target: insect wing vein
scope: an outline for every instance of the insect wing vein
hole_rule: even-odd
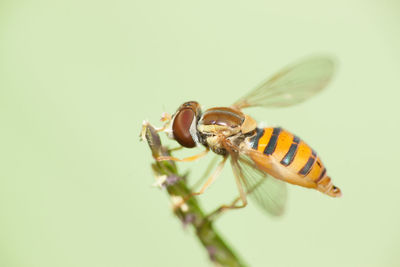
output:
[[[303,60],[297,63],[283,69],[266,81],[262,83],[246,95],[233,104],[233,107],[239,109],[258,106],[265,107],[281,107],[293,105],[304,101],[313,96],[324,88],[328,84],[332,77],[334,72],[334,62],[330,57],[324,56],[315,56]]]

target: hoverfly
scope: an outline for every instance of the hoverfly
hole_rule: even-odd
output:
[[[194,156],[182,159],[168,156],[160,157],[156,160],[191,161],[196,160],[211,151],[222,156],[222,160],[198,192],[191,195],[200,195],[207,189],[218,176],[229,157],[239,192],[241,204],[237,205],[238,201],[223,207],[228,209],[241,208],[247,205],[246,195],[250,194],[262,208],[270,214],[277,215],[282,213],[286,199],[285,182],[303,187],[315,189],[331,197],[341,197],[341,190],[333,184],[320,158],[314,150],[297,136],[279,127],[258,128],[255,120],[248,115],[243,113],[242,109],[253,107],[281,107],[290,106],[305,101],[326,87],[334,72],[334,64],[330,58],[322,56],[314,56],[284,68],[279,72],[248,93],[229,107],[216,107],[208,109],[203,112],[197,102],[191,101],[182,104],[172,116],[164,115],[163,120],[167,123],[158,131],[165,131],[169,137],[177,141],[182,147],[193,148],[200,144],[206,148],[204,152]]]

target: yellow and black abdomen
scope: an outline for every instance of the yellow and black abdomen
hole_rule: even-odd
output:
[[[251,138],[250,143],[253,149],[263,154],[266,157],[252,157],[259,167],[279,179],[298,185],[305,187],[314,188],[322,192],[331,196],[336,197],[341,195],[340,189],[336,187],[331,183],[331,179],[327,176],[325,168],[320,158],[314,150],[298,137],[287,131],[279,127],[273,128],[256,128],[256,134]]]

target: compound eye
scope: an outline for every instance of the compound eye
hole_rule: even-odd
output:
[[[175,116],[172,128],[173,134],[176,141],[183,146],[188,148],[192,148],[196,146],[196,144],[192,137],[190,133],[190,128],[195,117],[195,114],[193,110],[188,108],[185,108],[180,110],[176,116]]]

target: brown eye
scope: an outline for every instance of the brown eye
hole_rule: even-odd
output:
[[[181,109],[175,117],[174,120],[172,128],[174,137],[177,142],[183,146],[189,148],[195,147],[196,145],[190,133],[190,128],[192,124],[195,114],[193,110],[188,108],[184,108],[186,109]]]

